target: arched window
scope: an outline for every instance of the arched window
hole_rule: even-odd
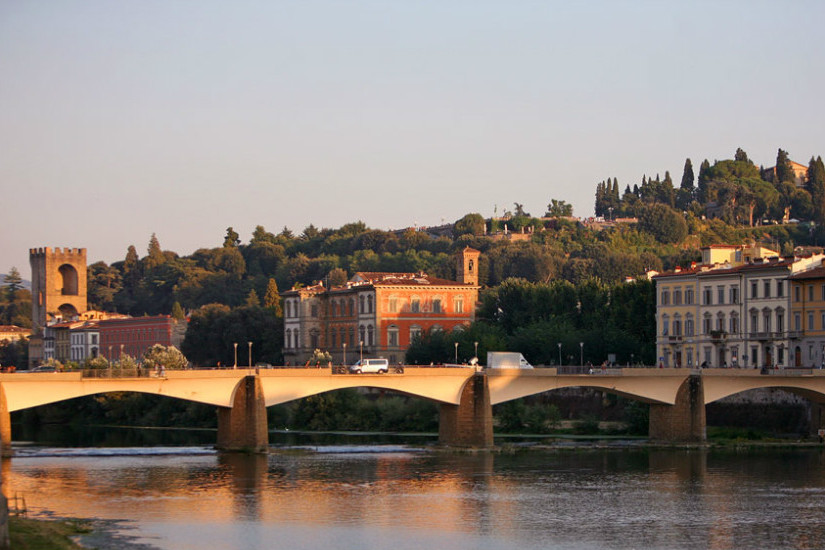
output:
[[[438,313],[442,313],[442,301],[440,298],[436,298],[433,300],[432,307],[432,312],[438,314]]]
[[[463,313],[464,311],[464,298],[461,296],[459,296],[454,299],[454,312],[457,313]]]
[[[410,343],[413,343],[415,340],[420,338],[421,336],[422,331],[420,326],[416,325],[411,325],[409,331],[410,329]]]
[[[363,295],[359,296],[359,313],[363,314],[364,312],[365,314],[365,297],[366,296]]]
[[[367,345],[371,347],[374,345],[374,329],[372,325],[367,326]]]
[[[61,295],[78,295],[78,274],[76,269],[72,266],[68,264],[65,264],[59,267],[59,272],[61,276],[62,282]]]
[[[374,311],[374,305],[373,296],[368,294],[367,299],[367,312],[369,313],[373,313]]]
[[[411,298],[410,307],[410,311],[413,313],[419,313],[420,311],[420,299],[418,296],[414,296]]]
[[[365,328],[362,324],[360,327],[359,325],[359,330],[360,342],[365,343],[366,345],[365,338]]]
[[[286,329],[285,347],[288,349],[292,347],[292,330],[290,329]]]

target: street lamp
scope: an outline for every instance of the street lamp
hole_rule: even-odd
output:
[[[476,340],[474,343],[474,355],[478,360],[478,343]]]
[[[458,349],[459,343],[457,342],[454,343],[455,349],[455,364],[458,364]]]
[[[346,355],[347,343],[345,342],[342,343],[343,349],[343,364],[345,365],[347,364],[346,359]]]
[[[237,369],[237,348],[238,344],[236,341],[234,344],[233,342],[234,352],[234,358],[233,369]]]
[[[248,367],[250,367],[251,369],[252,363],[251,359],[252,357],[252,342],[248,340]]]
[[[557,343],[559,355],[559,366],[563,365],[562,364],[562,343],[560,342]]]
[[[584,343],[582,342],[580,342],[580,366],[583,366],[583,347]]]
[[[360,363],[363,364],[363,340],[360,340],[359,342],[360,354]]]

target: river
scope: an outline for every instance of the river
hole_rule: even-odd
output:
[[[300,442],[301,437],[279,437],[269,456],[218,454],[207,445],[111,447],[69,447],[17,445],[15,457],[2,463],[3,488],[7,495],[23,495],[31,515],[50,515],[118,520],[114,530],[152,548],[168,550],[291,549],[395,549],[584,549],[825,548],[825,451],[819,448],[739,450],[664,450],[615,443],[608,447],[576,445],[561,449],[469,453],[437,451],[420,438],[394,444],[367,438]]]

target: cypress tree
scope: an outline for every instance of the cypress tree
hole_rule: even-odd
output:
[[[815,220],[819,224],[825,223],[825,166],[820,155],[816,160],[812,157],[809,164],[807,172],[807,187],[811,195]]]
[[[272,309],[278,318],[282,316],[282,311],[280,297],[277,284],[274,278],[270,278],[267,287],[264,298],[263,307]]]
[[[739,148],[737,148],[734,158],[735,161],[742,162],[751,163],[750,159],[749,159],[747,154],[743,149]]]
[[[795,181],[795,176],[788,155],[788,153],[780,148],[778,151],[775,170],[776,179],[774,183],[793,182]]]
[[[693,192],[694,188],[694,184],[695,178],[690,158],[687,158],[685,162],[680,188]]]

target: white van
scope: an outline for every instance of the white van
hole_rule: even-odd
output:
[[[378,358],[376,359],[364,359],[363,361],[359,361],[349,367],[350,372],[355,374],[366,373],[388,373],[388,359]]]

